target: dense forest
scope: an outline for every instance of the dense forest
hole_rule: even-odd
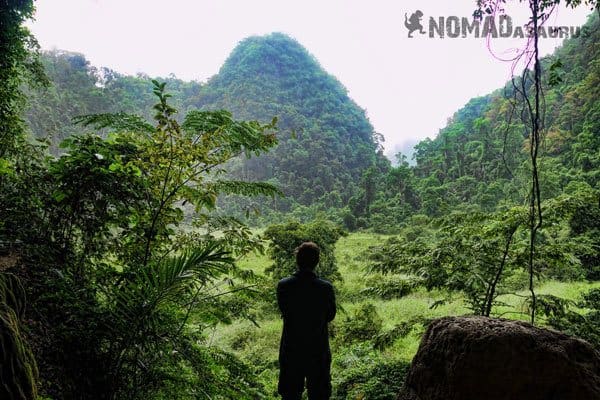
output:
[[[223,209],[239,216],[249,210],[261,211],[260,215],[250,220],[251,225],[280,220],[283,214],[305,221],[326,215],[348,229],[371,228],[381,232],[392,231],[411,215],[420,214],[435,217],[467,204],[489,212],[501,204],[522,203],[527,196],[524,174],[527,170],[526,134],[512,82],[490,95],[472,100],[454,115],[447,126],[433,139],[424,140],[415,146],[415,166],[409,166],[407,158],[399,154],[395,163],[390,163],[382,154],[383,138],[374,131],[365,114],[347,95],[343,86],[329,74],[294,40],[280,33],[245,39],[236,47],[219,72],[205,84],[181,81],[173,77],[164,79],[177,109],[229,110],[235,118],[257,120],[266,123],[277,116],[278,146],[260,157],[235,159],[227,166],[230,177],[252,181],[267,181],[279,187],[285,196],[269,200],[229,198],[221,203]],[[571,182],[584,182],[595,188],[598,181],[598,144],[593,135],[597,99],[595,95],[597,46],[597,15],[593,14],[581,37],[569,40],[553,55],[542,60],[548,72],[545,76],[546,131],[542,165],[544,197],[557,197]],[[59,141],[82,129],[71,123],[74,117],[93,113],[124,112],[150,117],[153,102],[150,78],[143,75],[125,76],[105,68],[97,70],[80,54],[55,51],[42,54],[41,60],[52,83],[51,87],[29,93],[28,123],[36,137],[48,137],[57,152]]]
[[[192,82],[183,82],[174,78],[165,80],[174,99],[174,106],[181,110],[196,108],[210,110],[227,109],[237,118],[269,122],[276,115],[279,145],[268,153],[256,158],[239,160],[228,167],[229,174],[239,179],[254,181],[267,181],[278,186],[285,195],[260,208],[264,212],[274,211],[288,212],[296,207],[318,204],[332,211],[338,209],[357,193],[362,172],[372,165],[380,164],[389,165],[379,150],[380,140],[362,110],[348,96],[344,87],[333,77],[325,72],[314,58],[296,41],[283,34],[273,34],[263,37],[253,37],[244,40],[235,48],[217,75],[203,85]],[[76,130],[69,121],[77,115],[94,113],[122,111],[144,115],[153,105],[150,78],[143,76],[123,76],[107,69],[98,70],[90,65],[83,55],[57,51],[44,54],[42,60],[54,85],[47,91],[32,93],[28,119],[35,134],[41,138],[51,133],[55,144]],[[257,208],[261,201],[256,199],[249,203],[238,198],[234,200],[238,213],[252,207]],[[231,206],[226,206],[227,211],[233,211]]]
[[[568,39],[551,55],[541,59],[539,82],[530,70],[487,96],[472,99],[432,138],[416,144],[413,163],[399,153],[393,163],[383,155],[383,140],[340,82],[294,39],[280,32],[241,40],[216,75],[204,83],[142,75],[131,76],[91,65],[84,55],[61,50],[41,51],[23,23],[34,14],[31,0],[4,4],[0,29],[0,256],[0,397],[14,399],[276,399],[277,353],[281,322],[274,295],[275,283],[295,270],[293,251],[302,241],[315,241],[323,251],[318,273],[336,286],[339,317],[331,324],[333,399],[395,399],[423,331],[433,317],[468,314],[529,320],[583,338],[600,349],[600,14],[591,14],[579,37]],[[538,156],[540,225],[532,239],[531,176],[533,119],[527,108],[538,83],[542,94],[542,139]]]

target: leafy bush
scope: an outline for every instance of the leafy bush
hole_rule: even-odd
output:
[[[265,230],[264,235],[269,241],[268,253],[274,263],[264,271],[276,279],[287,277],[297,270],[294,251],[301,243],[309,241],[315,242],[320,248],[320,261],[316,271],[319,276],[332,282],[341,281],[341,276],[338,270],[334,252],[336,242],[341,237],[348,234],[339,227],[328,221],[317,220],[311,223],[303,224],[297,221],[284,224],[271,226]]]
[[[389,358],[379,352],[373,351],[368,343],[351,345],[333,358],[333,381],[334,391],[332,395],[332,400],[353,400],[357,399],[380,400],[395,400],[404,382],[410,363],[399,359]]]
[[[600,280],[600,202],[594,202],[596,196],[589,186],[579,185],[579,191],[587,194],[588,202],[580,202],[576,204],[569,222],[571,236],[578,239],[586,244],[576,250],[576,255],[580,260],[587,279],[596,280]]]
[[[375,336],[380,333],[384,322],[377,312],[376,307],[370,303],[362,303],[352,314],[352,316],[348,317],[340,324],[336,328],[336,336],[339,336],[338,340],[344,343],[349,343],[359,341],[367,341],[371,339]]]
[[[230,223],[215,232],[212,213],[218,194],[273,195],[279,191],[270,184],[222,179],[222,165],[240,155],[264,153],[276,143],[272,130],[275,125],[234,120],[227,111],[189,111],[181,124],[174,118],[177,111],[169,103],[164,84],[154,82],[154,93],[159,101],[154,107],[154,121],[149,122],[138,116],[120,113],[85,116],[78,119],[80,123],[98,130],[112,129],[107,138],[90,134],[73,136],[64,142],[67,152],[56,158],[47,156],[33,145],[23,144],[14,164],[20,167],[0,178],[0,238],[11,243],[22,256],[16,269],[27,290],[30,312],[37,317],[28,327],[40,372],[40,393],[56,398],[144,398],[164,392],[166,398],[194,397],[224,393],[226,397],[261,399],[263,388],[253,379],[254,371],[232,356],[209,351],[203,343],[202,329],[236,317],[251,317],[251,312],[241,299],[230,298],[244,293],[245,287],[238,284],[250,278],[235,266],[233,257],[252,250],[257,244],[242,225]],[[198,229],[187,229],[194,240],[181,240],[185,216],[182,204],[187,205]],[[174,386],[180,392],[169,392]]]
[[[548,324],[557,329],[564,332],[581,338],[587,341],[600,350],[600,288],[595,288],[582,295],[581,301],[575,302],[569,301],[553,296],[542,296],[538,304],[538,309],[539,313],[546,316]],[[576,311],[576,307],[582,310]]]
[[[372,277],[367,280],[365,288],[360,293],[366,297],[374,297],[387,300],[404,297],[412,292],[417,285],[417,282],[413,279],[409,279],[395,276],[393,277]]]

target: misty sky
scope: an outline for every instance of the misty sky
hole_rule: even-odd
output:
[[[37,0],[36,20],[29,25],[44,50],[55,48],[83,53],[96,67],[105,66],[123,73],[133,74],[143,72],[153,76],[166,76],[171,73],[182,79],[204,81],[215,74],[235,45],[247,36],[265,34],[276,31],[287,33],[296,39],[312,53],[327,71],[337,77],[348,90],[350,95],[367,113],[376,130],[385,136],[386,155],[391,156],[400,150],[405,150],[422,138],[435,136],[452,114],[472,97],[486,94],[499,87],[510,77],[511,63],[500,61],[489,52],[485,39],[471,37],[463,38],[433,38],[415,33],[415,39],[409,39],[404,24],[405,12],[409,16],[418,9],[424,13],[423,24],[427,30],[430,17],[450,16],[469,17],[475,8],[475,0],[377,0],[365,1],[343,0],[252,0]],[[589,11],[582,7],[576,10],[560,9],[551,20],[550,25],[582,26]],[[496,56],[508,57],[524,44],[522,40],[496,39],[490,45]],[[517,25],[527,22],[526,4],[513,1],[514,6],[507,10]],[[547,53],[560,43],[560,39],[542,39],[542,52]]]

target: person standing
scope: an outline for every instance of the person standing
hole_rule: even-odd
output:
[[[292,276],[282,279],[277,286],[277,298],[283,321],[283,328],[280,345],[279,358],[280,371],[278,387],[278,391],[284,400],[300,400],[306,385],[309,400],[329,400],[331,393],[331,378],[330,374],[331,356],[328,337],[328,323],[334,319],[336,312],[334,289],[331,283],[318,277],[314,271],[319,262],[320,249],[314,242],[303,242],[295,251],[297,270]]]

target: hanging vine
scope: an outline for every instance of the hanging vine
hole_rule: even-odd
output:
[[[542,82],[542,66],[540,61],[539,42],[540,28],[554,12],[562,0],[527,0],[530,13],[530,18],[527,26],[529,33],[527,42],[524,48],[519,51],[515,57],[504,59],[496,55],[491,49],[490,40],[488,36],[487,45],[494,57],[500,60],[512,62],[513,77],[512,82],[513,91],[511,104],[513,108],[510,114],[507,127],[507,133],[510,128],[514,108],[518,103],[522,104],[521,120],[526,129],[529,140],[529,151],[531,166],[531,178],[529,192],[529,240],[528,269],[530,300],[531,298],[530,316],[531,324],[535,323],[537,300],[534,284],[535,278],[535,253],[536,237],[543,224],[538,160],[540,147],[543,140],[545,109],[545,103]],[[477,0],[477,9],[473,16],[480,19],[484,14],[493,16],[504,11],[505,0]],[[565,5],[572,8],[582,5],[588,6],[600,14],[600,3],[596,0],[564,0]],[[523,64],[523,72],[519,80],[515,79],[515,70]]]
[[[539,17],[539,7],[538,0],[530,0],[529,5],[531,12],[531,24],[533,25],[534,67],[534,103],[533,107],[527,96],[527,105],[531,122],[530,145],[531,173],[531,187],[529,207],[529,223],[530,235],[529,258],[529,289],[531,296],[531,323],[535,324],[536,305],[536,296],[534,288],[534,277],[535,271],[534,267],[535,245],[536,236],[543,223],[541,204],[538,165],[537,161],[541,136],[542,125],[542,121],[540,117],[540,105],[542,92],[541,71],[541,67],[539,57],[539,37],[538,33]]]
[[[529,193],[529,244],[528,265],[529,287],[531,302],[530,315],[532,324],[534,324],[537,305],[537,299],[535,291],[535,247],[537,234],[543,223],[539,174],[538,158],[540,145],[543,138],[544,105],[542,82],[542,70],[539,51],[539,28],[547,19],[552,12],[556,3],[548,6],[552,8],[540,7],[540,0],[528,0],[531,15],[528,23],[529,33],[529,39],[525,46],[514,58],[504,59],[493,55],[500,60],[512,62],[513,77],[512,82],[514,100],[511,104],[522,103],[521,120],[527,131],[529,142],[531,169],[531,177]],[[504,12],[503,6],[506,0],[477,0],[478,9],[475,14],[475,18],[482,18],[483,14],[494,16],[498,13]],[[519,80],[515,79],[514,72],[521,65],[523,65],[523,72]],[[507,128],[509,130],[513,115],[511,111]],[[490,38],[488,38],[487,45],[491,52]]]

